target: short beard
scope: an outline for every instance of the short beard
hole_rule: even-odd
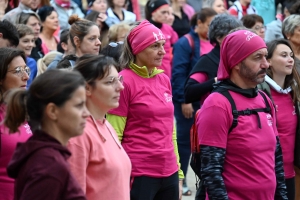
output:
[[[251,70],[251,68],[245,65],[243,61],[241,64],[241,65],[239,73],[240,76],[251,82],[256,84],[260,84],[260,83],[264,82],[264,78],[261,78],[257,77],[261,74],[265,74],[266,73],[266,69],[261,69],[259,72],[255,73],[255,72]]]

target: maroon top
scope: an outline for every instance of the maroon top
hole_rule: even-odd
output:
[[[62,146],[57,140],[45,133],[39,130],[34,132],[34,134],[26,143],[19,143],[9,164],[7,170],[9,176],[16,179],[15,182],[15,200],[26,200],[30,199],[39,200],[87,200],[82,190],[71,173],[69,167],[67,160],[71,154],[66,147]]]

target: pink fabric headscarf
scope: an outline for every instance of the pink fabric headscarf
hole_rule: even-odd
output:
[[[71,6],[71,2],[70,1],[56,0],[56,3],[63,8],[68,8],[68,10]]]
[[[246,58],[251,54],[260,49],[265,48],[266,48],[266,45],[262,38],[250,31],[246,30],[241,30],[234,32],[226,36],[222,43],[221,48],[221,56],[217,75],[217,79],[220,80],[228,79],[230,75],[231,69],[242,61]]]
[[[134,55],[138,54],[139,53],[152,44],[160,40],[165,40],[165,37],[161,30],[156,27],[148,21],[147,20],[143,20],[140,24],[131,31],[128,36],[128,42],[129,42],[132,49]]]

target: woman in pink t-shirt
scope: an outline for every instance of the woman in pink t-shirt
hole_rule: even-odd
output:
[[[300,147],[299,143],[300,133],[299,125],[300,97],[299,87],[300,83],[300,79],[295,66],[293,50],[288,41],[284,39],[277,39],[267,44],[268,54],[267,58],[270,65],[265,78],[265,82],[259,85],[259,88],[266,92],[270,97],[272,99],[276,109],[276,116],[277,128],[282,149],[284,170],[285,174],[285,182],[287,187],[288,197],[289,200],[295,200],[295,174],[294,165],[298,168],[300,168],[300,150],[298,150]]]
[[[163,200],[170,199],[174,200],[179,198],[179,178],[182,179],[183,175],[179,167],[179,159],[176,155],[177,153],[176,133],[173,128],[174,126],[174,110],[172,102],[171,87],[170,80],[162,71],[156,68],[162,63],[163,57],[166,53],[164,49],[164,45],[166,41],[165,36],[162,31],[150,23],[146,19],[132,29],[126,38],[124,44],[124,50],[121,56],[121,66],[126,68],[119,73],[124,77],[124,89],[120,94],[120,103],[119,107],[109,111],[107,118],[116,130],[123,147],[130,158],[132,164],[130,200]]]
[[[39,36],[41,38],[42,42],[42,50],[45,56],[49,51],[56,51],[57,49],[57,45],[59,42],[59,38],[55,36],[55,32],[57,31],[59,27],[58,14],[54,9],[53,7],[49,6],[44,6],[40,8],[39,7],[38,14],[42,23],[42,27],[41,32]]]
[[[174,43],[178,40],[178,36],[171,26],[167,24],[169,16],[172,13],[169,13],[169,8],[170,6],[166,0],[161,0],[151,1],[149,0],[146,5],[145,7],[145,11],[146,19],[155,26],[161,30],[162,34],[166,35],[165,36],[165,40],[164,49],[166,53],[163,57],[162,63],[158,66],[156,66],[160,69],[163,69],[165,74],[170,78],[171,78],[172,69],[171,60],[171,48]]]
[[[0,82],[0,122],[3,122],[6,112],[6,103],[4,103],[4,93],[11,89],[18,88],[26,89],[27,80],[29,79],[30,69],[26,65],[26,57],[24,52],[20,50],[8,48],[0,48],[0,61],[1,59],[0,68],[1,73]],[[18,142],[23,142],[27,140],[32,134],[30,127],[27,123],[22,124],[19,128],[19,134],[9,134],[9,131],[7,127],[1,123],[0,128],[0,200],[12,200],[14,197],[14,180],[7,175],[6,168],[12,156]]]
[[[101,55],[85,55],[79,58],[75,70],[79,71],[86,80],[86,105],[91,115],[87,119],[87,123],[83,135],[73,138],[69,141],[68,148],[72,152],[72,156],[69,160],[71,170],[77,179],[89,200],[130,200],[130,183],[131,165],[130,160],[118,139],[117,133],[105,118],[106,113],[110,110],[119,106],[120,93],[124,88],[121,74],[119,77],[116,65],[112,58]]]
[[[14,200],[30,199],[35,200],[87,200],[81,188],[70,171],[69,165],[67,161],[71,154],[66,146],[70,137],[75,137],[82,134],[86,123],[86,118],[90,115],[85,105],[86,98],[85,81],[79,73],[65,70],[49,70],[36,78],[32,83],[27,91],[23,89],[16,89],[10,92],[8,97],[7,110],[4,123],[8,128],[10,132],[18,132],[20,126],[27,119],[33,134],[26,142],[18,143],[13,155],[7,167],[7,172],[8,176],[15,179],[14,194]],[[22,69],[19,73],[23,74],[27,71],[23,67],[26,63],[19,63]]]

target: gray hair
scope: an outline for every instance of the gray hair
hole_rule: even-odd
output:
[[[221,38],[229,34],[230,31],[238,27],[242,27],[243,26],[241,22],[235,17],[228,14],[220,14],[216,16],[215,16],[213,20],[211,22],[209,28],[208,37],[210,41],[210,43],[214,45],[214,44],[219,45],[217,39]]]
[[[215,3],[215,0],[203,0],[202,8],[206,8],[207,7],[212,8],[214,3]]]
[[[292,14],[294,15],[291,15],[284,20],[282,24],[282,33],[285,39],[287,39],[287,35],[293,35],[295,30],[299,25],[300,27],[300,15]]]

